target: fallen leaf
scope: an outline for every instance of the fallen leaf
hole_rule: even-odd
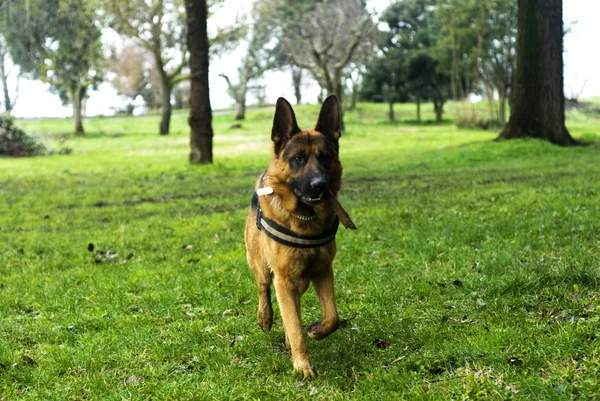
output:
[[[521,387],[517,385],[508,385],[507,384],[506,389],[511,391],[513,393],[519,393],[521,391]]]
[[[30,357],[23,353],[22,356],[22,360],[26,365],[33,366],[37,366],[38,364],[37,362]]]
[[[137,385],[145,382],[145,380],[143,377],[134,375],[130,375],[132,376],[127,377],[125,381],[127,385]]]

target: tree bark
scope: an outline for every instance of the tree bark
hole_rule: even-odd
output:
[[[340,106],[339,109],[340,129],[345,132],[345,127],[344,116],[345,108],[343,107],[344,101],[344,87],[342,83],[342,79],[341,75],[335,74],[332,84],[331,90],[329,86],[327,96],[334,94],[338,97],[338,101]]]
[[[505,127],[506,123],[506,90],[504,89],[499,91],[499,104],[498,119],[501,126],[501,127]]]
[[[8,81],[5,68],[5,55],[2,53],[0,53],[0,80],[3,87],[4,106],[7,114],[10,114],[12,107],[12,101],[11,101],[8,89]]]
[[[498,140],[528,137],[543,139],[562,146],[571,146],[580,143],[571,137],[565,125],[563,78],[563,33],[562,0],[518,0],[517,67],[514,84],[513,101],[509,123],[497,138]]]
[[[77,88],[70,96],[72,100],[73,114],[74,123],[75,127],[75,133],[77,136],[81,136],[85,135],[85,133],[82,122],[82,109],[83,100],[85,96],[86,88]]]
[[[416,100],[417,106],[417,122],[420,123],[421,121],[421,99],[419,95],[418,95]]]
[[[434,109],[436,116],[436,122],[440,123],[443,122],[443,107],[444,103],[437,100],[434,100]]]
[[[235,119],[238,120],[244,120],[245,116],[246,107],[245,100],[245,96],[244,99],[240,101],[240,100],[237,101],[235,105]]]
[[[388,103],[389,107],[388,116],[390,121],[396,120],[395,119],[394,107],[394,103],[393,101],[389,101]]]
[[[190,54],[189,62],[191,79],[190,98],[190,114],[188,122],[191,128],[190,146],[191,144],[190,162],[194,164],[203,163],[212,163],[213,159],[212,150],[213,131],[212,126],[212,113],[209,94],[209,45],[207,31],[207,5],[206,0],[185,0],[187,33],[187,43]]]
[[[294,94],[296,99],[296,103],[297,105],[301,104],[302,98],[301,85],[302,81],[303,71],[302,69],[298,67],[292,66],[292,80],[294,88]]]
[[[172,88],[170,83],[162,81],[162,112],[160,124],[160,135],[168,135],[170,130],[170,122],[172,111],[171,98]]]

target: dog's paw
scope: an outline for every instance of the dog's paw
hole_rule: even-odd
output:
[[[307,360],[305,361],[294,361],[294,371],[300,374],[305,378],[308,378],[315,377],[315,373],[312,368],[309,362]]]
[[[259,312],[258,317],[258,323],[262,330],[266,332],[271,330],[273,323],[273,314],[271,310],[271,313],[266,312],[264,313]]]
[[[310,338],[315,340],[319,340],[325,338],[331,334],[336,331],[339,326],[339,320],[331,324],[327,325],[322,324],[322,322],[317,322],[310,324],[307,328],[307,333]]]

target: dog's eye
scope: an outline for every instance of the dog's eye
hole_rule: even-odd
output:
[[[305,160],[305,156],[301,154],[297,154],[292,157],[292,162],[296,164],[300,165],[304,164]]]

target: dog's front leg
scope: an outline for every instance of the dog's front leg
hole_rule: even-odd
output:
[[[308,358],[307,350],[302,328],[300,308],[300,301],[301,291],[298,284],[286,277],[279,277],[275,273],[274,282],[277,300],[280,308],[285,331],[291,350],[294,369],[305,377],[315,376]]]
[[[330,264],[328,267],[320,271],[312,277],[312,282],[321,305],[323,317],[321,322],[316,322],[310,325],[307,330],[310,337],[318,340],[326,337],[335,331],[339,326],[340,322],[336,306],[334,291],[334,278],[332,268]]]

